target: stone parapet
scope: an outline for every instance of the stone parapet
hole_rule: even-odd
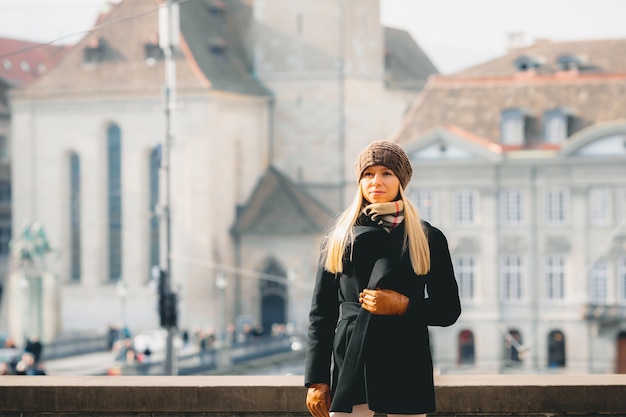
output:
[[[72,376],[2,376],[0,380],[0,415],[4,417],[65,416],[95,417],[132,416],[159,417],[208,416],[235,417],[270,416],[274,417],[309,416],[304,401],[306,393],[302,376],[128,376],[121,377]],[[448,416],[626,416],[626,375],[486,375],[482,376],[464,375],[448,375],[436,377],[438,412],[431,415]]]

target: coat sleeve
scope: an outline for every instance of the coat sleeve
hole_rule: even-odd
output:
[[[426,276],[426,287],[427,297],[424,301],[422,313],[425,318],[426,324],[432,326],[450,326],[456,322],[461,313],[461,308],[457,283],[455,277],[447,240],[441,231],[431,226],[429,233],[429,242],[431,257],[431,267],[430,271]]]
[[[309,322],[307,346],[305,365],[305,387],[315,383],[325,383],[330,384],[331,374],[331,363],[334,333],[338,318],[339,310],[337,283],[334,275],[326,271],[320,263],[318,267],[309,316]]]

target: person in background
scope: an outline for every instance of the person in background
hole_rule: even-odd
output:
[[[338,218],[323,242],[309,316],[309,328],[305,367],[306,405],[314,417],[373,416],[375,412],[390,415],[421,415],[435,411],[435,396],[428,326],[450,326],[462,314],[456,281],[446,238],[441,231],[421,219],[416,208],[407,198],[404,191],[412,176],[412,168],[406,152],[396,143],[383,140],[373,142],[362,150],[355,165],[358,190],[352,203]]]

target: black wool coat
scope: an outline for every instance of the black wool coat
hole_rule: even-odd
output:
[[[379,413],[410,414],[429,413],[435,411],[435,398],[428,326],[449,326],[456,322],[461,312],[458,291],[446,238],[441,231],[423,221],[430,248],[431,270],[425,275],[417,275],[413,272],[408,254],[402,251],[404,223],[389,233],[378,227],[355,225],[355,239],[352,248],[348,248],[342,275],[334,275],[319,265],[311,306],[305,367],[305,386],[325,382],[331,385],[333,396],[331,411],[351,412],[353,405],[367,403],[370,409]],[[407,312],[401,316],[388,316],[374,315],[361,308],[358,302],[360,292],[366,287],[392,289],[407,296],[410,300]]]

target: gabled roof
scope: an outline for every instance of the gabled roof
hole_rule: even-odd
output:
[[[429,76],[440,73],[439,71],[409,33],[408,31],[388,27],[384,27],[385,53],[385,66],[386,72],[385,77],[386,87],[394,89],[422,89]]]
[[[572,134],[594,124],[623,118],[626,105],[626,74],[559,74],[498,77],[483,77],[467,78],[436,76],[431,79],[412,105],[393,138],[400,143],[407,142],[437,127],[453,125],[497,144],[500,140],[501,112],[506,109],[515,108],[524,109],[537,120],[541,119],[546,111],[565,106],[573,117]],[[541,134],[542,124],[536,123],[532,126]]]
[[[233,233],[238,234],[311,234],[323,232],[327,229],[332,218],[331,212],[291,181],[274,167],[270,167],[259,181],[248,202],[241,211],[235,224],[232,229]]]
[[[558,155],[562,157],[583,156],[588,157],[617,158],[626,158],[626,119],[621,119],[592,126],[579,132],[568,139],[559,150]]]
[[[450,77],[464,78],[479,77],[503,77],[510,76],[517,72],[515,61],[521,58],[538,61],[541,65],[535,71],[539,73],[548,74],[559,72],[561,69],[558,62],[559,58],[572,58],[579,61],[582,66],[581,72],[618,73],[626,73],[626,39],[607,39],[605,40],[588,40],[555,42],[547,40],[542,40],[528,46],[513,49],[504,55],[481,64],[464,69],[450,75]]]
[[[22,40],[0,37],[0,78],[10,85],[15,86],[21,85],[30,81],[45,73],[48,70],[53,67],[69,48],[65,46],[58,46]]]
[[[502,156],[502,149],[499,145],[473,134],[453,125],[438,127],[422,135],[407,142],[403,145],[410,159],[414,161],[437,160],[435,161],[450,160],[456,160],[495,161],[499,161]]]
[[[29,88],[28,92],[61,92],[65,93],[80,92],[139,91],[160,92],[165,78],[165,65],[163,59],[147,59],[146,50],[150,45],[158,47],[159,19],[160,0],[124,0],[117,4],[113,4],[108,12],[98,17],[95,28],[75,46],[55,69],[39,79]],[[223,13],[212,13],[214,1],[189,1],[180,3],[181,35],[181,52],[176,57],[177,88],[208,88],[252,95],[266,94],[266,90],[252,76],[238,31],[249,13],[249,7],[239,0],[221,0],[217,3],[225,5]],[[101,53],[101,61],[87,63],[84,55],[95,48]]]

